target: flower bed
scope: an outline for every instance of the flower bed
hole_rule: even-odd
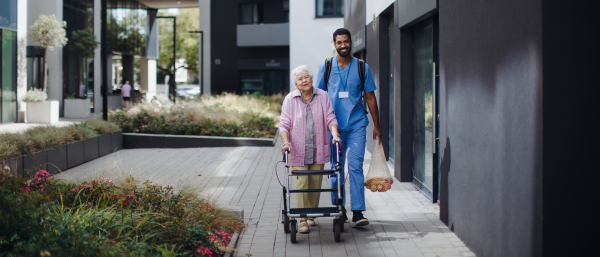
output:
[[[143,183],[131,177],[119,183],[106,178],[76,184],[50,178],[48,172],[41,170],[30,178],[22,178],[0,171],[0,251],[9,256],[174,256],[218,256],[232,249],[227,248],[233,233],[242,231],[246,226],[235,220],[224,217],[219,210],[205,200],[198,198],[194,194],[182,191],[175,194],[170,186],[164,187],[149,181]]]
[[[61,146],[65,144],[74,142],[104,134],[121,130],[116,124],[102,120],[92,119],[85,122],[64,127],[44,126],[35,127],[27,130],[23,133],[6,133],[0,134],[0,161],[53,148]]]
[[[279,95],[269,97],[254,95],[244,95],[224,94],[216,96],[203,96],[197,101],[179,101],[174,105],[160,107],[150,104],[138,104],[126,111],[118,110],[110,112],[109,120],[117,124],[126,132],[156,134],[195,135],[202,135],[236,137],[273,137],[277,130],[278,115],[280,115],[283,96]]]

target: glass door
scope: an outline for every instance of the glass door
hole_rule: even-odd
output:
[[[437,176],[434,177],[436,170],[434,163],[437,147],[435,140],[435,122],[434,118],[435,108],[435,84],[434,23],[432,16],[417,24],[413,27],[414,43],[413,53],[414,69],[414,82],[413,145],[413,166],[414,182],[424,193],[435,201],[437,198]]]

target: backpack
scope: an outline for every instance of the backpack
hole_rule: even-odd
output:
[[[364,60],[358,59],[358,63],[359,77],[361,81],[361,95],[365,114],[368,114],[366,100],[364,89],[365,79],[365,64]],[[333,57],[332,57],[325,59],[325,74],[324,72],[325,91],[328,91],[328,81],[331,73]]]

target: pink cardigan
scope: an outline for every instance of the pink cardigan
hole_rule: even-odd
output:
[[[289,133],[291,148],[291,152],[288,160],[290,165],[295,166],[304,166],[306,126],[306,113],[307,105],[302,101],[300,91],[297,89],[288,94],[285,98],[283,102],[279,128],[281,133],[284,131]],[[332,104],[326,92],[320,89],[314,88],[312,89],[317,90],[310,104],[315,128],[315,137],[317,149],[317,164],[323,164],[329,162],[330,154],[330,144],[327,131],[331,125],[337,124],[336,118],[333,112]]]

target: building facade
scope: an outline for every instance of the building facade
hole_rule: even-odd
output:
[[[345,0],[345,26],[353,33],[353,55],[367,60],[377,85],[383,144],[396,178],[404,182],[413,182],[431,201],[440,203],[440,219],[479,256],[590,256],[592,237],[583,236],[590,227],[584,220],[573,220],[572,214],[585,210],[585,195],[592,194],[594,180],[578,181],[575,191],[563,188],[570,170],[589,170],[588,158],[592,158],[593,144],[586,140],[574,140],[572,134],[593,133],[584,120],[590,116],[597,89],[593,72],[599,68],[596,62],[598,39],[590,31],[595,30],[593,19],[598,3],[589,2],[545,1],[478,1],[397,0],[393,1]],[[582,237],[564,237],[569,234],[578,234]]]
[[[209,64],[211,68],[211,94],[219,94],[223,92],[248,93],[256,93],[264,95],[269,95],[281,93],[286,94],[289,90],[289,44],[289,0],[220,0],[210,2],[210,50],[211,60]]]

